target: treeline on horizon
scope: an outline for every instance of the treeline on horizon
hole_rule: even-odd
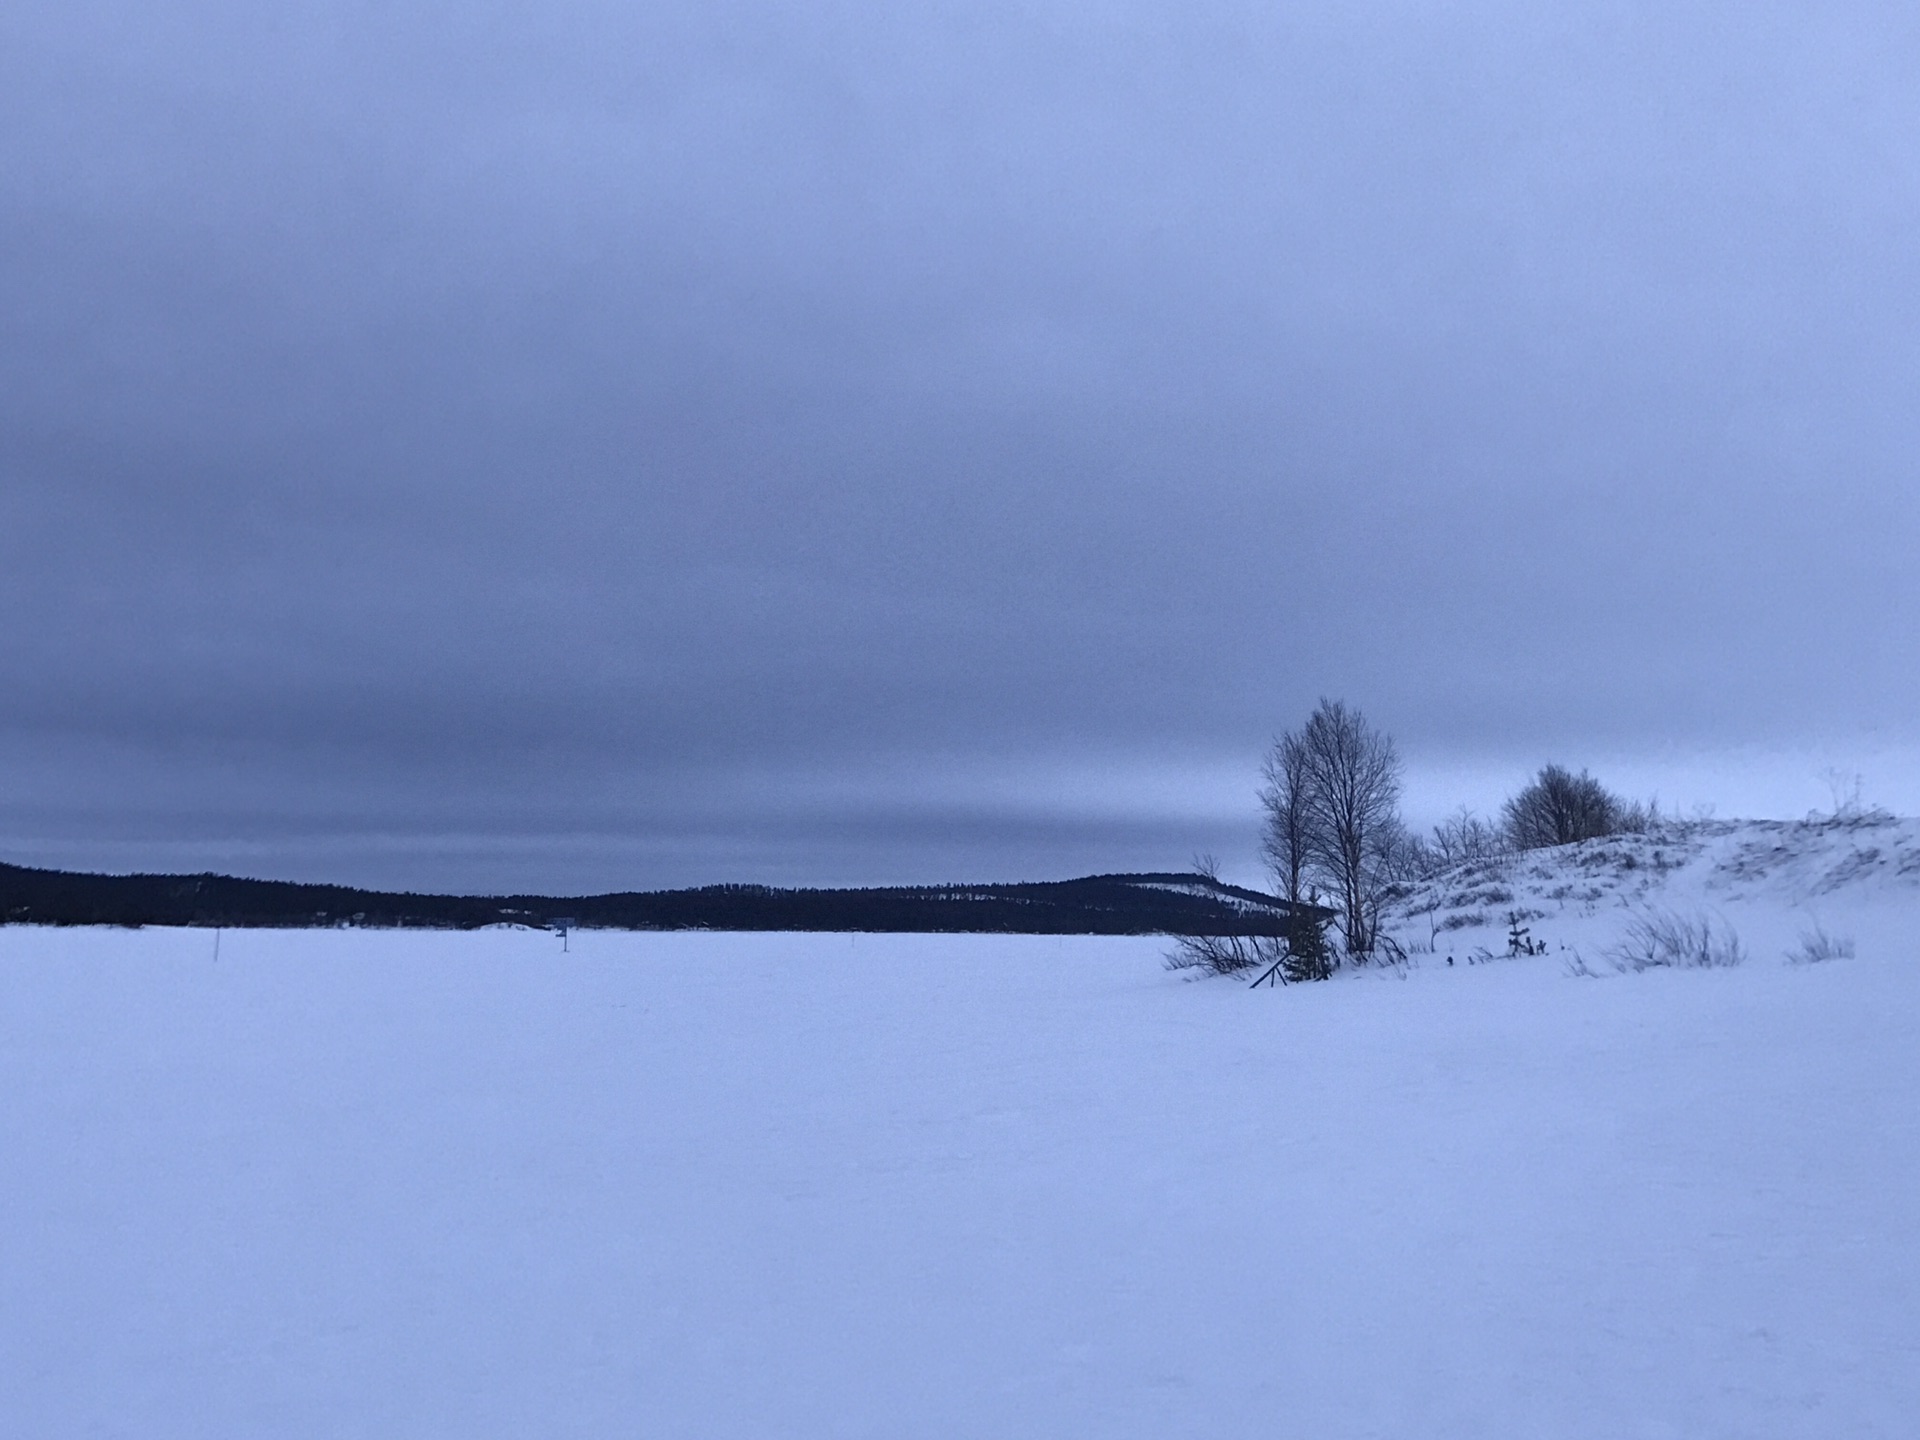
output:
[[[566,921],[581,927],[638,930],[831,931],[918,933],[1278,935],[1284,932],[1292,913],[1286,901],[1195,874],[1106,875],[1058,882],[835,889],[790,889],[738,884],[578,897],[430,895],[211,875],[103,875],[0,865],[0,921],[13,924],[278,928],[344,927],[466,929],[513,924],[552,929]]]

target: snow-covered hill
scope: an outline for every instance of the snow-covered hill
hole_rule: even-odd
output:
[[[1605,973],[1634,923],[1664,916],[1699,919],[1739,938],[1750,962],[1773,962],[1802,951],[1802,940],[1819,930],[1835,940],[1874,944],[1920,934],[1920,821],[1875,813],[1852,818],[1802,821],[1704,821],[1667,825],[1650,834],[1621,836],[1458,865],[1430,881],[1408,887],[1389,907],[1386,926],[1416,966],[1548,957],[1577,972]]]

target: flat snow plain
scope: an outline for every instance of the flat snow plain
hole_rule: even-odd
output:
[[[1722,906],[1753,952],[1739,969],[1571,977],[1565,953],[1447,969],[1443,958],[1279,992],[1168,975],[1160,940],[581,934],[571,951],[540,933],[226,932],[178,931],[0,931],[0,1431],[24,1437],[1134,1437],[1910,1437],[1920,1422],[1920,911],[1906,886],[1827,898],[1822,920],[1857,937],[1859,957],[1791,967],[1767,938],[1796,914]],[[1589,946],[1603,906],[1570,896]]]

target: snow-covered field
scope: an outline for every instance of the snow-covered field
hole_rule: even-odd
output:
[[[1900,869],[1913,826],[1839,833],[1728,827],[1669,841],[1659,867],[1552,856],[1552,874],[1484,878],[1515,899],[1453,906],[1479,879],[1443,886],[1441,916],[1487,914],[1481,930],[1408,912],[1399,933],[1441,943],[1403,968],[1274,992],[1166,974],[1156,940],[576,934],[570,954],[534,933],[228,932],[114,931],[0,930],[0,1432],[25,1437],[1169,1437],[1910,1437],[1920,1425],[1920,878]],[[1747,945],[1740,968],[1615,974],[1601,954],[1627,900],[1711,907]],[[1811,915],[1857,940],[1857,958],[1790,966],[1781,955]],[[1501,952],[1514,908],[1547,953],[1466,966],[1470,944]],[[1602,894],[1548,896],[1585,865]]]

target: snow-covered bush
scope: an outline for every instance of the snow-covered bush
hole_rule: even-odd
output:
[[[1232,975],[1271,966],[1281,954],[1284,943],[1275,937],[1234,935],[1220,936],[1185,935],[1176,937],[1174,949],[1165,957],[1166,968],[1173,971],[1190,970],[1203,974]]]
[[[1620,941],[1605,953],[1616,969],[1623,972],[1662,968],[1723,968],[1738,965],[1747,958],[1736,933],[1723,920],[1717,923],[1704,914],[1685,915],[1669,910],[1650,909],[1639,913],[1630,921]]]
[[[1811,929],[1802,933],[1795,948],[1788,951],[1786,957],[1789,963],[1798,964],[1818,963],[1836,959],[1850,959],[1855,957],[1855,943],[1851,936],[1829,934],[1817,921]]]

